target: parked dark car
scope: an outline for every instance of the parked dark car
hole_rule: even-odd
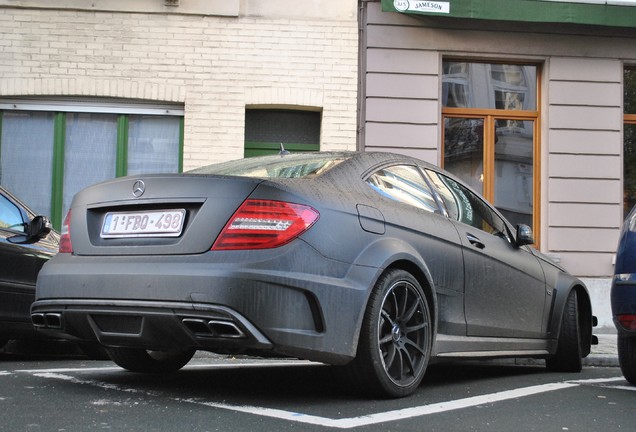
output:
[[[619,363],[623,374],[630,383],[636,385],[636,207],[634,207],[625,220],[622,229],[616,256],[615,272],[611,289],[611,305],[614,323],[617,329],[618,337],[617,343]]]
[[[35,298],[35,289],[37,275],[43,264],[58,252],[59,235],[51,227],[49,220],[43,216],[38,216],[6,189],[0,185],[0,348],[12,339],[28,339],[40,336],[32,326],[30,308]]]
[[[509,357],[544,358],[549,369],[580,372],[583,358],[590,352],[593,320],[589,296],[584,284],[528,245],[534,242],[529,226],[511,226],[500,213],[455,177],[431,165],[409,157],[387,153],[338,152],[269,156],[216,164],[181,174],[145,175],[118,179],[89,187],[76,195],[62,230],[60,253],[41,271],[31,319],[40,330],[82,341],[99,341],[118,365],[136,372],[165,372],[178,370],[190,360],[195,350],[297,357],[341,366],[350,380],[370,394],[397,397],[412,393],[421,381],[430,359]]]

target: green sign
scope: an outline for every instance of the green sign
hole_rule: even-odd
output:
[[[636,28],[636,0],[583,0],[579,2],[548,0],[459,0],[437,1],[411,0],[381,0],[382,11],[395,12],[412,15],[441,16],[487,20],[522,22],[578,24],[617,27]]]

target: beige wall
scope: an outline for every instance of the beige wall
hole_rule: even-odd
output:
[[[590,292],[600,332],[614,332],[609,301],[610,276],[614,273],[613,261],[622,220],[622,84],[624,64],[636,65],[635,30],[631,29],[606,29],[580,26],[500,23],[409,16],[381,11],[379,2],[370,2],[367,6],[362,44],[368,48],[363,51],[363,83],[361,95],[367,103],[362,108],[361,146],[368,149],[392,150],[417,156],[434,163],[440,163],[441,121],[441,63],[444,56],[491,61],[525,61],[542,65],[541,76],[540,136],[541,154],[540,167],[541,249],[575,275],[582,277]]]
[[[77,0],[0,0],[0,98],[32,97],[104,97],[178,103],[183,104],[185,112],[184,170],[211,162],[243,157],[244,108],[253,105],[304,108],[322,111],[321,149],[356,149],[357,50],[358,46],[357,3],[353,0],[304,0],[302,8],[292,1],[228,0],[180,0],[178,7],[169,7],[161,0],[107,0],[100,2]]]
[[[475,23],[430,19],[380,11],[380,3],[368,3],[366,35],[366,81],[363,89],[366,102],[363,144],[367,149],[391,149],[415,155],[434,163],[440,163],[441,119],[441,61],[444,55],[496,61],[527,61],[542,64],[540,117],[541,125],[541,250],[549,253],[575,275],[587,277],[607,277],[613,274],[613,260],[622,218],[622,81],[624,61],[636,62],[633,38],[612,36],[597,32],[592,36],[582,28],[574,29],[535,26],[522,28],[502,26],[500,33],[492,24],[482,29]]]
[[[547,180],[543,229],[547,229],[547,250],[556,251],[561,255],[563,265],[576,274],[587,276],[608,276],[613,274],[613,257],[618,243],[618,234],[622,221],[622,159],[622,88],[623,62],[613,58],[603,58],[603,51],[592,53],[598,57],[587,58],[554,56],[548,57],[546,66],[547,88],[545,92],[548,114],[544,133],[546,137],[544,153],[546,165],[544,176]]]

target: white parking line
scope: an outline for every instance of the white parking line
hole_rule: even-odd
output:
[[[207,401],[194,398],[169,398],[177,402],[194,404],[219,409],[228,410],[293,422],[342,429],[347,429],[390,422],[483,405],[555,391],[583,385],[599,385],[624,380],[623,376],[599,379],[576,380],[532,386],[489,394],[390,411],[374,413],[362,416],[346,418],[331,418],[312,415],[304,413],[264,407],[235,405]],[[70,368],[18,370],[14,372],[30,374],[37,377],[67,381],[77,384],[88,385],[108,390],[142,394],[154,397],[159,396],[159,392],[111,384],[96,380],[69,375],[86,372],[104,372],[122,369],[115,367],[101,367],[99,368]],[[192,369],[206,368],[215,369],[278,366],[282,364],[289,366],[299,366],[311,364],[305,361],[292,361],[238,363],[209,365],[211,364],[190,365],[185,368]]]
[[[602,378],[593,379],[579,380],[572,380],[568,382],[570,382],[580,384],[591,384],[602,383],[618,381],[625,381],[625,378],[621,376],[622,377]]]
[[[576,386],[579,384],[565,383],[552,383],[538,386],[534,386],[489,394],[427,405],[396,410],[349,418],[334,419],[281,410],[249,406],[238,406],[201,401],[189,399],[184,401],[207,406],[237,411],[252,414],[308,424],[345,429],[371,425],[401,420],[481,405],[543,393]]]

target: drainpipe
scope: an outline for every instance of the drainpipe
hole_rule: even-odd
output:
[[[357,122],[356,149],[360,151],[364,151],[366,141],[365,137],[366,113],[366,80],[367,66],[366,62],[367,58],[367,27],[368,23],[367,16],[367,3],[376,1],[378,0],[359,0],[358,20],[359,24],[358,53],[358,78],[357,101]]]

